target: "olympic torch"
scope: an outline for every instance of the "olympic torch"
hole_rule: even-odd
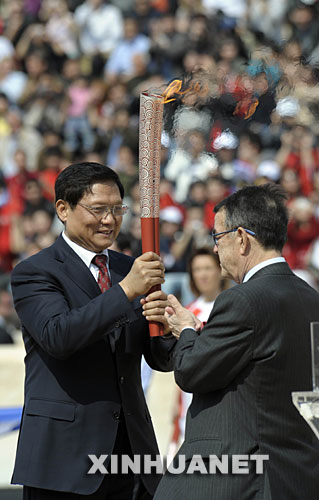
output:
[[[164,98],[161,94],[152,93],[145,91],[140,96],[140,112],[139,135],[139,173],[140,195],[141,219],[142,247],[143,253],[150,251],[160,254],[159,233],[159,199],[160,167],[161,137],[163,116]],[[149,322],[150,337],[163,335],[163,326],[155,322]],[[149,292],[155,291],[160,289],[160,285],[152,288]]]

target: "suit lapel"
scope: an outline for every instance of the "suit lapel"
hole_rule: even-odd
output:
[[[63,264],[63,272],[92,299],[101,293],[99,287],[91,272],[82,260],[64,240],[61,234],[54,245],[55,258]]]
[[[123,268],[120,264],[120,260],[117,255],[113,252],[109,251],[109,267],[111,278],[111,286],[113,286],[118,283],[122,280],[124,276],[123,273]]]
[[[120,260],[117,254],[109,250],[109,269],[111,277],[111,287],[118,283],[123,279],[123,268],[120,264]],[[113,354],[116,348],[116,343],[118,343],[121,337],[122,328],[118,328],[116,331],[112,332],[109,336],[110,343]],[[123,341],[124,343],[124,336],[122,336]]]
[[[91,298],[98,296],[101,292],[98,284],[90,271],[81,259],[65,241],[61,234],[52,247],[55,259],[62,263],[64,273]],[[109,268],[111,276],[111,285],[113,286],[123,279],[123,268],[121,265],[121,261],[116,253],[109,251]],[[112,332],[108,335],[108,339],[113,354],[115,351],[115,343],[118,341],[122,331],[121,327],[114,332]]]

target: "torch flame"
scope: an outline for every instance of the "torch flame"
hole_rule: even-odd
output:
[[[191,95],[199,99],[205,98],[209,93],[209,85],[207,79],[202,78],[199,76],[188,79],[189,80],[175,79],[169,83],[165,90],[161,94],[164,99],[164,104],[174,101],[180,96]],[[237,102],[233,115],[245,120],[249,119],[255,112],[259,102],[258,98],[241,86],[240,80],[235,90],[234,95]]]
[[[251,97],[242,99],[242,100],[238,102],[235,109],[233,113],[233,115],[237,115],[245,120],[249,119],[255,112],[258,105],[259,105],[259,101],[257,97],[253,96]]]
[[[180,96],[193,93],[198,95],[200,97],[206,96],[208,92],[208,85],[201,86],[203,85],[198,81],[191,80],[187,86],[182,90],[183,85],[183,81],[179,79],[175,79],[169,84],[162,94],[164,98],[164,104],[177,100],[176,96]]]

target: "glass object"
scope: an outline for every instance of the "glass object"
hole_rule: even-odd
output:
[[[312,371],[312,379],[313,391],[305,392],[292,392],[292,398],[293,402],[301,415],[306,421],[313,431],[319,440],[319,322],[312,322],[310,326],[311,332],[311,349]]]

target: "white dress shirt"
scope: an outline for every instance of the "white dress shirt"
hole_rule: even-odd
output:
[[[269,265],[282,262],[286,262],[284,258],[285,257],[276,257],[274,258],[268,259],[258,264],[249,270],[245,276],[242,282],[243,283],[247,282],[253,275],[261,269]]]
[[[92,263],[92,259],[98,254],[82,247],[76,243],[71,240],[65,233],[63,230],[62,236],[65,241],[76,253],[90,270],[96,281],[98,281],[99,268],[94,264]],[[106,249],[99,253],[99,255],[104,254],[107,258],[107,262],[106,260],[109,275],[110,277],[109,266],[109,259],[108,250]]]

